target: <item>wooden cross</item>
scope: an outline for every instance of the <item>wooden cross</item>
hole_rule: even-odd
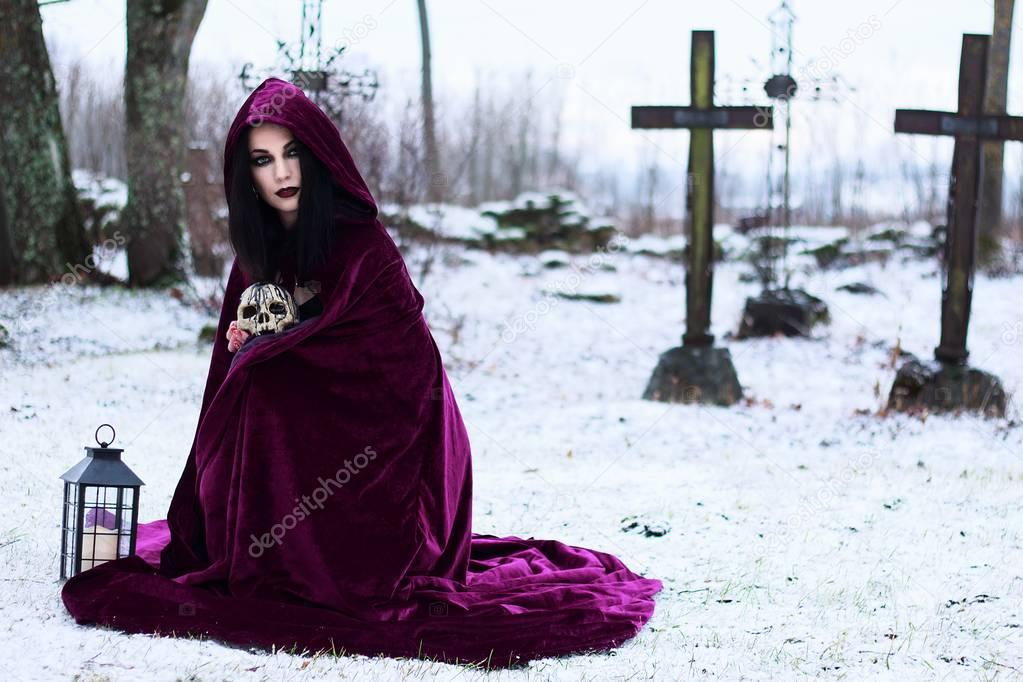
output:
[[[983,175],[981,159],[982,139],[1023,141],[1023,118],[1004,115],[987,115],[982,112],[986,83],[987,57],[990,37],[986,35],[963,34],[958,91],[958,111],[954,113],[924,110],[896,109],[894,132],[954,136],[955,142],[947,206],[947,231],[943,283],[940,345],[933,351],[937,360],[948,363],[964,364],[968,355],[966,343],[973,287],[979,191]]]
[[[631,128],[636,129],[689,129],[691,133],[688,163],[687,212],[689,231],[686,283],[686,330],[682,340],[684,346],[710,346],[715,338],[709,333],[713,268],[713,184],[714,174],[713,129],[771,129],[773,125],[773,107],[741,106],[714,106],[714,31],[692,31],[690,77],[691,106],[633,106],[631,110]]]

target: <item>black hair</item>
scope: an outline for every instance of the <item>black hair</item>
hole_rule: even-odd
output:
[[[292,229],[285,229],[280,220],[278,212],[255,194],[251,167],[249,147],[250,126],[246,126],[239,135],[232,153],[232,166],[229,193],[229,236],[240,266],[254,281],[272,281],[285,257],[293,257],[299,282],[325,262],[333,245],[336,227],[335,218],[335,202],[340,191],[327,167],[300,140],[296,140],[301,172],[301,190],[297,219]]]

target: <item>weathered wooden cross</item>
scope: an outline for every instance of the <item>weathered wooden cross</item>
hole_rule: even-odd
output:
[[[985,92],[989,35],[964,34],[962,45],[958,91],[958,111],[953,113],[936,111],[896,109],[894,132],[954,136],[955,142],[947,208],[947,232],[943,283],[940,345],[934,349],[935,359],[946,363],[964,364],[968,355],[966,344],[974,276],[979,190],[983,174],[981,139],[1023,141],[1023,117],[984,114],[982,108]]]
[[[741,399],[741,389],[727,349],[713,347],[714,338],[710,331],[714,246],[713,236],[714,170],[713,129],[772,129],[774,108],[750,106],[714,106],[714,31],[692,31],[690,74],[691,105],[687,106],[633,106],[631,127],[635,129],[689,129],[691,133],[688,163],[687,190],[688,258],[686,273],[686,327],[681,346],[663,352],[644,393],[643,398],[672,402],[699,402],[728,405]]]
[[[686,329],[683,339],[683,345],[708,346],[713,344],[713,336],[710,332],[710,320],[713,268],[713,231],[714,174],[713,129],[771,129],[773,125],[773,108],[752,106],[714,106],[714,31],[699,30],[692,32],[690,79],[691,101],[690,106],[632,106],[632,129],[689,129],[691,133],[688,163],[687,217],[689,226],[688,259],[686,278]]]

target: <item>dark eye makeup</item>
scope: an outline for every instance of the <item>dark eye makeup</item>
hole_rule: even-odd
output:
[[[261,155],[251,159],[252,165],[261,167],[266,165],[272,157],[267,155]],[[299,144],[295,143],[285,152],[286,156],[293,157],[297,157],[299,154]]]

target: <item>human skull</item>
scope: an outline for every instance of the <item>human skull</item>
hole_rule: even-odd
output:
[[[237,313],[237,328],[254,335],[258,335],[282,331],[298,323],[298,311],[292,296],[284,288],[272,283],[258,282],[251,285],[242,292]]]

